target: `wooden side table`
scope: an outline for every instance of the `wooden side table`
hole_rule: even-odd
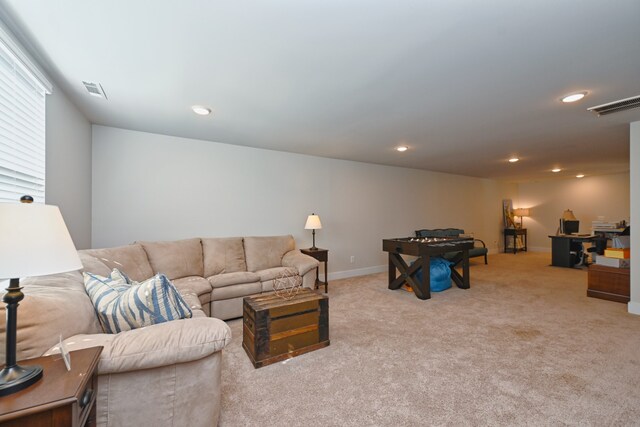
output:
[[[507,227],[504,231],[504,253],[507,253],[507,237],[512,235],[513,239],[513,252],[515,255],[518,250],[523,251],[527,251],[527,229],[521,228],[523,229],[508,229]],[[517,243],[517,236],[523,236],[523,248],[517,248],[516,241]]]
[[[32,386],[13,394],[0,398],[0,426],[7,427],[55,427],[60,426],[81,427],[96,426],[97,367],[102,347],[94,347],[70,352],[71,358],[71,370],[67,371],[63,360],[60,354],[22,361],[24,365],[37,364],[43,367],[43,378]]]
[[[328,277],[327,273],[328,267],[327,268],[328,260],[328,250],[319,248],[315,249],[308,248],[310,249],[301,249],[301,252],[314,258],[320,262],[324,262],[324,281],[319,280],[319,265],[316,269],[316,280],[315,287],[316,289],[320,286],[324,285],[325,289],[325,293],[328,293]]]

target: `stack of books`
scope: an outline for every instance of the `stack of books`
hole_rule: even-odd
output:
[[[592,230],[612,230],[617,228],[617,223],[615,222],[606,221],[602,220],[593,220],[592,223]]]
[[[604,256],[597,256],[594,262],[598,265],[601,265],[609,267],[622,268],[630,268],[630,248],[607,248],[605,251]]]

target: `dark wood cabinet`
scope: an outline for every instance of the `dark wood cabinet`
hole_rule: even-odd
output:
[[[619,302],[627,303],[630,299],[630,269],[609,267],[595,264],[589,266],[588,271],[588,283],[587,296]]]
[[[327,268],[328,260],[328,249],[319,249],[321,248],[314,249],[308,248],[310,249],[301,249],[301,252],[314,258],[320,262],[324,262],[324,281],[321,281],[319,277],[319,268],[316,269],[316,282],[315,287],[316,289],[320,286],[324,285],[325,289],[325,293],[328,293],[328,266]]]
[[[19,392],[0,398],[0,427],[81,427],[96,426],[97,366],[102,347],[94,347],[71,352],[71,370],[67,371],[63,360],[60,354],[22,361],[20,363],[24,365],[36,364],[43,367],[43,378],[33,385]]]

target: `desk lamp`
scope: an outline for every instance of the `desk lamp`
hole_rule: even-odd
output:
[[[514,216],[519,216],[521,220],[520,223],[520,229],[524,228],[523,227],[523,217],[526,216],[530,216],[530,209],[528,208],[518,208],[514,210]]]
[[[308,216],[305,226],[305,229],[310,229],[312,230],[313,242],[313,246],[309,249],[313,250],[317,250],[318,249],[315,245],[315,230],[317,229],[321,229],[322,225],[319,216],[314,213]]]
[[[24,196],[21,203],[0,203],[0,280],[11,279],[3,300],[6,304],[6,365],[0,372],[0,396],[4,396],[23,390],[42,378],[42,368],[36,365],[20,366],[16,361],[17,308],[24,295],[19,284],[19,277],[47,275],[81,269],[82,265],[58,207],[44,204],[30,204],[34,200],[29,196]]]

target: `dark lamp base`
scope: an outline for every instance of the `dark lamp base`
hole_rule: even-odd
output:
[[[27,388],[41,379],[43,374],[42,367],[36,365],[24,367],[17,365],[11,367],[2,369],[0,372],[0,396],[6,396]]]

